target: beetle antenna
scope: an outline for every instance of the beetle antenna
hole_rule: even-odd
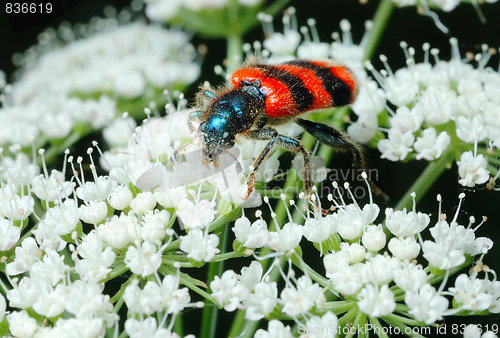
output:
[[[194,143],[194,141],[191,141],[182,145],[176,149],[175,149],[170,158],[170,159],[174,163],[177,158],[180,152],[185,148],[190,145]]]
[[[236,165],[236,173],[238,174],[242,171],[242,167],[240,163],[234,154],[233,154],[226,149],[224,148],[222,148],[222,152],[223,151],[228,155],[235,161]]]

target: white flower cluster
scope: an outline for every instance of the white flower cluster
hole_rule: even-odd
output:
[[[146,7],[146,14],[151,21],[164,22],[169,20],[177,16],[182,8],[190,11],[197,12],[205,10],[215,10],[226,7],[230,4],[230,0],[152,0],[144,0]],[[239,5],[248,7],[260,4],[263,0],[236,0]]]
[[[115,271],[129,271],[140,277],[157,276],[156,280],[151,280],[140,290],[135,280],[126,288],[123,297],[130,312],[146,316],[159,311],[166,315],[175,315],[186,307],[199,306],[191,303],[187,288],[179,288],[179,273],[174,269],[164,274],[163,280],[158,275],[162,261],[162,255],[176,235],[171,227],[175,219],[167,210],[156,208],[157,202],[153,194],[148,192],[132,193],[129,187],[106,176],[98,176],[92,162],[91,167],[94,180],[90,181],[78,175],[71,157],[67,158],[73,170],[73,177],[69,181],[65,179],[65,168],[61,171],[54,170],[49,174],[45,164],[42,170],[29,162],[28,158],[21,151],[15,152],[15,159],[3,155],[0,191],[0,249],[9,285],[0,284],[6,295],[6,300],[0,295],[0,304],[7,304],[11,310],[7,311],[5,306],[0,306],[0,320],[5,316],[11,336],[20,337],[45,336],[72,336],[76,329],[83,336],[103,336],[106,329],[117,325],[119,319],[109,295],[104,291],[105,281],[121,275]],[[152,326],[148,317],[138,321],[132,317],[125,325],[130,335],[142,331],[141,325]],[[51,319],[50,325],[37,321],[37,316]],[[170,332],[172,327],[165,329],[162,322],[158,327],[159,332]],[[31,236],[19,237],[25,228],[30,230]],[[76,160],[81,169],[82,159]],[[32,218],[38,220],[33,228]],[[178,242],[172,249],[179,248]],[[58,318],[64,313],[64,318]]]
[[[460,184],[467,186],[486,183],[490,176],[487,157],[488,153],[500,148],[500,127],[498,123],[500,118],[499,97],[496,93],[500,82],[500,73],[486,66],[489,55],[485,46],[483,53],[476,58],[479,64],[477,68],[462,61],[457,45],[457,39],[451,39],[452,57],[450,61],[439,60],[437,49],[431,49],[427,43],[423,47],[425,53],[423,62],[417,63],[414,58],[415,51],[402,43],[407,59],[407,67],[393,72],[386,63],[387,59],[382,55],[381,60],[387,68],[379,73],[368,63],[369,68],[381,86],[388,102],[389,121],[388,138],[379,141],[378,145],[383,157],[396,162],[410,158],[423,159],[430,161],[440,158],[447,149],[462,149],[460,158],[456,160],[459,168]],[[435,59],[434,66],[431,62],[431,57]]]
[[[2,106],[0,110],[0,144],[19,144],[24,147],[32,145],[35,140],[68,138],[77,125],[87,125],[94,129],[99,129],[109,124],[118,115],[120,110],[133,107],[126,106],[127,100],[142,98],[145,104],[162,93],[165,88],[189,84],[199,76],[199,65],[194,59],[196,54],[192,45],[188,43],[189,36],[181,31],[168,30],[138,22],[121,24],[114,18],[107,19],[95,19],[91,24],[72,27],[63,24],[57,31],[48,29],[39,35],[39,44],[32,47],[22,55],[17,55],[13,58],[21,68],[15,82],[11,84],[3,84]],[[76,38],[75,35],[81,35],[87,38]]]
[[[236,174],[233,163],[223,173],[212,173],[208,167],[200,166],[200,157],[190,151],[183,154],[188,160],[182,163],[171,159],[175,149],[173,143],[192,136],[187,126],[186,112],[182,111],[160,119],[150,118],[147,123],[137,130],[127,152],[121,153],[115,150],[105,153],[101,160],[110,168],[110,176],[98,176],[92,156],[94,149],[88,149],[92,179],[84,177],[83,158],[74,159],[66,152],[65,160],[74,172],[70,181],[66,179],[66,163],[61,171],[35,166],[20,150],[19,146],[11,146],[10,151],[15,157],[2,156],[0,215],[0,245],[10,285],[5,287],[7,304],[16,310],[5,313],[10,332],[15,336],[28,336],[57,333],[64,336],[83,325],[89,336],[102,336],[105,330],[117,324],[118,318],[108,295],[103,292],[105,282],[117,273],[129,270],[135,276],[150,279],[145,285],[139,286],[136,278],[124,290],[123,298],[131,314],[141,314],[141,320],[131,317],[125,324],[126,331],[132,336],[145,332],[171,332],[173,322],[168,329],[163,328],[168,315],[174,316],[192,304],[186,288],[179,288],[179,272],[174,279],[175,270],[164,271],[163,255],[173,255],[174,250],[182,250],[193,265],[211,261],[218,252],[219,237],[208,229],[218,215],[226,215],[235,206],[244,202],[238,195],[246,185],[242,172]],[[52,327],[44,326],[25,311],[31,306],[38,315],[54,318],[66,311],[73,315],[54,322]],[[171,228],[176,216],[189,233],[178,237]],[[20,238],[23,229],[32,227],[30,216],[38,220],[31,237]],[[127,118],[107,128],[104,134],[112,134],[113,129],[123,129],[123,124],[131,126]],[[299,242],[281,243],[277,236],[272,242],[283,250],[290,250]],[[160,185],[151,191],[136,189],[136,185]],[[157,312],[165,313],[160,323],[151,315]],[[247,301],[259,304],[259,298],[249,297]],[[95,307],[85,307],[85,302],[91,299]],[[264,284],[254,289],[269,292]],[[122,145],[124,137],[118,137],[115,144]],[[253,143],[248,149],[249,155],[255,150]],[[165,164],[150,160],[167,159]],[[39,154],[43,161],[45,151],[40,150]],[[277,167],[279,162],[270,161],[273,167]],[[240,202],[233,202],[232,197],[238,197]],[[207,200],[207,194],[213,197]]]
[[[263,269],[261,263],[254,261],[249,266],[242,268],[241,273],[237,274],[232,270],[226,270],[221,277],[216,276],[210,285],[212,291],[212,295],[220,306],[221,306],[227,311],[233,311],[237,309],[245,309],[245,319],[255,321],[263,318],[274,310],[278,304],[282,305],[282,311],[287,315],[294,317],[308,312],[314,307],[323,308],[325,301],[324,291],[321,286],[311,280],[309,276],[304,275],[298,279],[294,277],[292,269],[284,278],[287,282],[281,293],[280,297],[278,297],[278,289],[276,281],[269,281],[268,275],[270,271],[263,275]],[[279,269],[279,263],[276,261],[277,268]]]
[[[305,263],[297,254],[301,242],[304,238],[313,243],[323,256],[326,276],[311,275],[318,284],[312,283],[307,273],[293,283],[287,284],[279,298],[275,285],[267,281],[266,289],[265,299],[282,305],[283,313],[294,318],[310,313],[312,306],[320,313],[325,313],[321,309],[335,308],[335,302],[326,302],[321,296],[325,287],[336,294],[341,294],[367,316],[382,319],[395,311],[397,305],[403,302],[409,308],[403,314],[417,323],[433,324],[447,316],[469,311],[480,313],[484,311],[500,313],[500,281],[496,280],[496,273],[480,263],[493,244],[490,239],[474,235],[479,226],[473,227],[474,219],[466,226],[456,223],[464,195],[461,195],[458,210],[451,221],[447,221],[446,215],[440,213],[440,219],[431,227],[429,215],[415,211],[385,209],[385,225],[393,237],[388,241],[381,224],[373,224],[381,209],[371,201],[362,208],[356,203],[348,204],[334,202],[337,212],[324,216],[318,212],[305,215],[305,225],[301,226],[290,219],[286,224],[273,231],[268,230],[266,223],[257,212],[258,219],[252,223],[245,216],[236,220],[233,230],[241,252],[252,252],[257,248],[266,247],[274,251],[278,256],[295,257],[294,263],[303,270]],[[230,312],[237,308],[246,309],[246,319],[255,320],[262,318],[255,315],[255,308],[248,308],[248,298],[253,299],[252,293],[253,287],[244,288],[244,280],[265,283],[260,269],[251,276],[239,275],[226,271],[212,288],[228,278],[226,290],[233,290],[234,294],[224,293],[215,299]],[[455,285],[446,289],[446,283],[452,270],[469,265],[474,257],[480,255],[478,266],[470,276],[462,274],[457,277]],[[427,228],[433,239],[424,240],[422,234]],[[267,308],[260,315],[265,315],[273,309]],[[452,308],[447,296],[453,297]],[[485,279],[479,278],[479,273],[485,273]],[[432,285],[440,280],[444,280],[437,286]],[[418,258],[422,252],[423,260]],[[262,300],[261,305],[268,304]]]
[[[211,261],[218,252],[218,238],[207,224],[217,224],[209,201],[196,197],[198,203],[209,202],[200,207],[200,212],[207,215],[191,222],[188,234],[178,238],[172,228],[176,216],[163,208],[158,194],[137,190],[110,177],[97,175],[93,161],[91,166],[94,179],[90,181],[79,175],[72,158],[67,158],[74,172],[71,181],[64,180],[64,170],[48,172],[44,165],[42,172],[18,151],[15,159],[4,157],[12,166],[2,173],[0,211],[2,217],[0,243],[9,283],[1,286],[6,292],[6,298],[0,297],[0,305],[4,303],[14,310],[6,311],[6,306],[0,306],[0,319],[5,316],[12,336],[27,336],[55,334],[66,335],[78,328],[89,335],[99,336],[117,323],[118,319],[110,297],[104,290],[104,283],[128,269],[134,276],[123,290],[123,299],[130,314],[140,314],[140,319],[132,315],[125,323],[125,329],[132,337],[144,332],[169,333],[174,321],[165,324],[169,316],[173,317],[187,307],[200,307],[199,303],[192,303],[188,290],[180,286],[182,276],[179,270],[182,264]],[[236,237],[238,252],[248,255],[260,248],[272,250],[268,257],[281,257],[303,269],[305,274],[296,279],[293,268],[285,274],[277,260],[265,274],[261,263],[253,262],[238,274],[229,269],[211,282],[209,296],[228,312],[244,308],[247,320],[260,320],[278,308],[285,315],[296,319],[308,313],[305,326],[338,320],[334,313],[326,310],[336,302],[326,301],[326,287],[349,298],[352,305],[370,317],[383,317],[393,313],[401,299],[409,307],[406,316],[430,325],[448,315],[463,311],[499,313],[500,309],[500,284],[493,271],[480,264],[471,276],[460,275],[452,288],[444,289],[449,271],[469,264],[472,256],[481,255],[480,262],[493,244],[489,239],[475,236],[474,220],[467,226],[459,225],[457,219],[461,207],[449,223],[443,214],[430,231],[432,240],[423,240],[421,233],[429,227],[430,218],[421,212],[385,210],[385,224],[394,237],[388,241],[380,225],[374,223],[381,209],[371,201],[362,208],[356,203],[338,203],[333,199],[337,212],[325,216],[320,212],[308,211],[304,216],[305,226],[294,222],[288,209],[289,220],[282,226],[276,222],[277,229],[271,232],[259,211],[253,224],[247,217],[237,218],[233,230]],[[303,239],[312,242],[322,254],[326,273],[324,277],[312,272],[298,254]],[[32,216],[39,219],[37,229],[19,243],[21,231]],[[66,317],[53,320],[52,325],[44,325],[29,313],[27,309],[47,318],[56,318],[64,312]],[[270,278],[272,269],[278,269],[286,282],[280,292],[277,282]],[[282,323],[270,321],[268,330],[290,332]],[[170,264],[165,264],[178,248],[187,254],[186,259],[173,258]],[[178,215],[183,211],[181,204],[167,207]],[[417,264],[416,260],[421,250],[426,263]],[[431,285],[444,276],[444,280],[439,288]],[[452,309],[445,295],[455,298]],[[147,278],[146,284],[139,284],[140,277]],[[75,163],[81,168],[83,160],[79,158]],[[153,314],[162,312],[164,317],[156,318]],[[48,209],[46,213],[39,212],[43,206]],[[483,271],[488,278],[478,278]]]
[[[219,220],[244,202],[239,194],[246,191],[244,172],[237,172],[234,160],[221,172],[213,172],[214,168],[201,165],[200,146],[193,142],[176,160],[174,154],[181,141],[192,138],[186,118],[186,111],[169,106],[172,113],[161,119],[151,118],[133,134],[128,148],[122,148],[130,133],[132,122],[129,118],[117,120],[103,132],[118,148],[103,154],[101,161],[110,171],[109,176],[98,176],[92,155],[95,148],[89,148],[91,180],[84,175],[82,158],[75,159],[66,151],[63,169],[49,171],[45,165],[41,168],[31,162],[18,146],[10,146],[9,153],[2,156],[0,194],[0,249],[10,285],[1,287],[6,291],[6,304],[15,310],[0,313],[6,318],[11,335],[28,336],[56,333],[63,336],[84,325],[87,336],[102,336],[106,330],[119,323],[111,296],[104,292],[105,283],[129,270],[134,276],[121,295],[130,314],[140,314],[140,319],[132,316],[124,323],[128,335],[137,336],[142,332],[171,333],[173,322],[172,318],[187,307],[200,306],[192,303],[187,289],[179,287],[180,280],[179,267],[174,252],[184,250],[181,261],[190,266],[198,266],[210,261],[219,253],[219,238],[213,231],[212,225],[226,226],[230,219]],[[301,227],[293,225],[283,234],[276,233],[269,243],[283,252],[293,249],[299,242],[286,239],[287,234],[296,232]],[[244,141],[239,161],[247,164],[260,148]],[[255,285],[256,295],[247,297],[248,304],[260,305],[261,294],[272,292],[266,284]],[[26,311],[31,307],[38,315],[53,318],[68,312],[64,319],[54,320],[51,326],[44,325]],[[261,173],[270,180],[280,163],[271,159]],[[179,237],[172,229],[176,217],[186,234]],[[247,205],[260,204],[260,197],[255,193]],[[69,181],[66,177],[67,163],[74,174]],[[29,229],[31,236],[20,237],[23,229]],[[149,279],[145,285],[137,283],[138,278]],[[241,212],[237,208],[230,217],[237,218]],[[165,255],[174,258],[169,265],[165,263]],[[152,315],[158,312],[165,314],[160,320]],[[255,309],[254,319],[265,310]],[[95,306],[87,307],[84,303],[90,299]],[[40,149],[39,154],[43,162],[45,151]],[[271,311],[274,305],[270,304],[264,308]],[[218,298],[214,283],[214,300]],[[136,186],[152,187],[143,190]]]

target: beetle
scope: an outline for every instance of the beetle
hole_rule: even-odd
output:
[[[355,100],[358,89],[357,81],[349,69],[331,60],[323,61],[296,60],[279,64],[250,64],[232,73],[231,86],[215,91],[207,89],[201,89],[196,98],[196,108],[189,118],[200,122],[197,132],[201,139],[203,160],[217,166],[220,154],[235,146],[235,135],[242,135],[255,140],[267,140],[267,144],[255,160],[248,178],[247,200],[254,188],[255,174],[276,144],[289,151],[302,154],[304,166],[304,189],[309,197],[312,185],[310,155],[299,140],[278,133],[274,126],[294,121],[319,141],[337,149],[351,151],[360,163],[362,168],[366,169],[365,159],[359,145],[351,141],[343,132],[324,124],[297,117],[314,110],[347,105]]]

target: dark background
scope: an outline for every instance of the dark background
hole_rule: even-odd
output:
[[[500,44],[500,3],[480,6],[488,22],[482,23],[471,5],[462,5],[450,13],[439,13],[440,20],[450,29],[450,34],[444,34],[437,28],[429,17],[418,15],[414,7],[395,9],[375,55],[386,54],[393,70],[404,66],[404,55],[399,45],[400,41],[405,41],[417,50],[417,61],[422,56],[421,47],[424,42],[429,42],[432,46],[440,49],[440,58],[447,60],[450,54],[449,38],[453,36],[458,38],[461,55],[468,51],[479,53],[483,42],[497,50]],[[12,55],[25,50],[37,41],[37,35],[47,27],[56,27],[63,21],[86,23],[93,16],[102,16],[104,7],[109,5],[119,8],[127,7],[130,1],[70,0],[53,0],[54,10],[52,15],[32,15],[22,14],[15,16],[5,14],[5,1],[1,1],[0,22],[0,68],[6,73],[9,81],[15,69],[11,61]],[[332,1],[313,0],[301,1],[296,0],[289,3],[297,8],[298,25],[305,25],[307,18],[314,17],[322,42],[331,41],[331,32],[340,31],[339,22],[344,17],[351,22],[354,41],[359,41],[364,33],[364,20],[371,19],[379,1],[370,1],[365,5],[350,0]],[[500,272],[500,237],[499,192],[489,191],[482,186],[472,191],[466,191],[467,195],[460,218],[462,224],[466,224],[469,216],[475,216],[478,222],[484,214],[489,219],[476,234],[477,237],[486,236],[494,240],[496,245],[485,258],[484,263]],[[425,163],[415,162],[411,165],[380,160],[376,153],[371,153],[370,167],[379,169],[379,185],[391,198],[390,205],[394,205],[407,190],[425,167]],[[463,191],[457,184],[457,169],[454,165],[438,181],[419,204],[417,210],[431,214],[431,221],[437,220],[437,203],[435,197],[439,192],[444,197],[443,210],[451,218],[458,203],[458,194]],[[213,66],[221,63],[225,55],[225,42],[194,36],[193,43],[197,45],[202,43],[208,45],[208,53],[205,58],[201,81],[208,80],[219,84],[221,79],[213,75]],[[498,323],[500,319],[497,315],[486,318],[447,319],[445,323]],[[262,28],[257,26],[246,38],[246,42],[263,39]],[[496,54],[488,64],[498,71],[499,58]],[[282,31],[281,15],[276,17],[274,25],[276,31]],[[193,85],[186,95],[192,98],[197,86]],[[339,165],[350,166],[349,158]],[[375,66],[380,69],[380,64],[374,59]]]

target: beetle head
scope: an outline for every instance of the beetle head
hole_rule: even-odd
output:
[[[212,115],[204,122],[199,126],[199,133],[201,136],[203,148],[203,157],[204,161],[213,163],[217,166],[220,153],[224,150],[231,149],[234,145],[235,134],[231,132],[230,124],[225,117],[218,115]]]

